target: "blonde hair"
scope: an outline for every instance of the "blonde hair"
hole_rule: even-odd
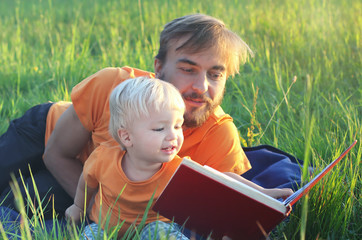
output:
[[[149,109],[151,108],[158,112],[170,109],[177,109],[183,112],[185,111],[185,105],[180,93],[174,85],[158,79],[153,79],[145,77],[140,77],[126,80],[118,85],[112,92],[110,96],[110,116],[109,131],[111,135],[116,141],[122,145],[118,135],[118,130],[121,128],[128,128],[132,122],[133,119],[145,116],[145,117],[149,116]]]
[[[215,50],[225,61],[227,65],[227,72],[228,76],[233,76],[240,71],[239,70],[240,65],[245,63],[249,55],[253,55],[252,51],[246,43],[235,33],[226,28],[225,24],[220,20],[210,16],[201,14],[191,14],[193,15],[188,15],[175,19],[164,26],[164,30],[161,32],[160,39],[160,46],[159,51],[156,57],[158,59],[163,63],[166,61],[167,52],[171,41],[187,36],[188,38],[181,46],[176,49],[176,51],[184,51],[188,53],[197,53],[211,49]]]

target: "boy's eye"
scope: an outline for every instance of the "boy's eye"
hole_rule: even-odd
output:
[[[161,131],[165,128],[156,128],[154,129],[152,130],[154,131]]]

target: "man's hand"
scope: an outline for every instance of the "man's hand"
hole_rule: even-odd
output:
[[[277,188],[267,189],[260,186],[238,175],[234,173],[228,172],[223,172],[227,175],[249,186],[261,192],[274,198],[282,198],[284,199],[288,197],[293,194],[293,193],[292,189],[286,188],[281,189]]]
[[[262,192],[272,197],[277,199],[281,198],[285,199],[291,195],[293,194],[293,190],[289,188],[275,188],[271,189],[266,189],[262,190]]]

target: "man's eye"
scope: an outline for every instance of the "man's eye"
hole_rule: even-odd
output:
[[[181,70],[187,73],[192,73],[193,71],[193,69],[191,68],[180,68]]]
[[[165,128],[156,128],[152,130],[154,131],[158,131],[158,132],[163,130]]]
[[[221,78],[222,78],[223,74],[221,73],[210,73],[209,75],[211,79],[217,80]]]

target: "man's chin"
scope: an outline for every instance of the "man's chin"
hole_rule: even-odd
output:
[[[210,115],[211,113],[211,111],[199,110],[197,110],[191,113],[186,113],[184,116],[184,123],[183,125],[188,128],[194,128],[202,126],[206,121]]]

